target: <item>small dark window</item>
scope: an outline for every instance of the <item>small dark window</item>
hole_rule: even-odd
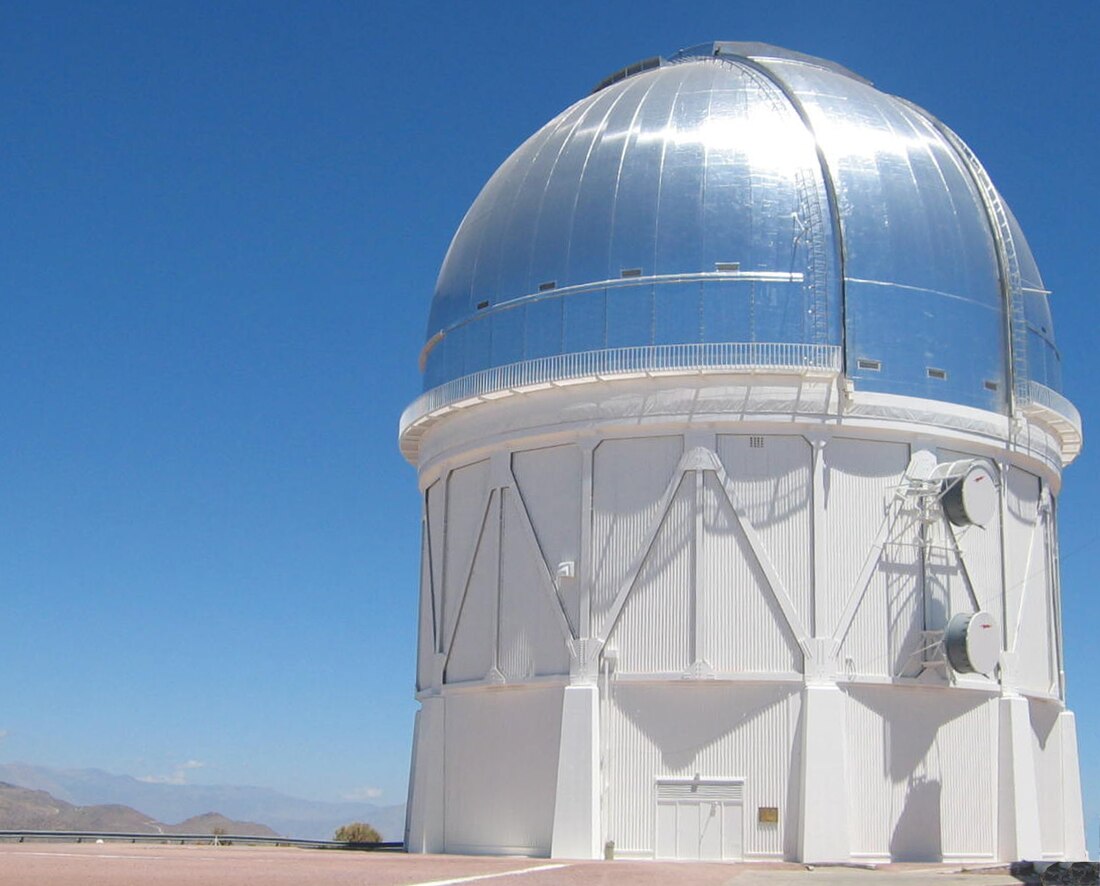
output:
[[[749,444],[750,448],[764,448],[764,436],[749,436]]]
[[[552,290],[556,288],[556,281],[549,281],[540,283],[538,288],[539,292],[543,292]]]
[[[641,268],[630,268],[621,270],[621,278],[631,278],[640,277],[642,273]]]
[[[947,371],[939,368],[927,367],[927,374],[929,378],[941,380],[947,380]]]
[[[480,310],[487,308],[489,305],[489,300],[484,300],[477,303],[477,309]]]
[[[999,382],[991,380],[986,380],[984,383],[984,387],[988,390],[996,392],[999,388]]]
[[[857,361],[857,368],[862,370],[879,371],[881,370],[881,362],[882,361],[864,358],[859,358]]]
[[[736,272],[740,270],[740,262],[715,262],[715,270],[718,272]]]

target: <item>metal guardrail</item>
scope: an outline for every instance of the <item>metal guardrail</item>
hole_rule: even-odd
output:
[[[365,843],[300,839],[277,836],[258,836],[223,834],[172,834],[38,830],[0,830],[0,842],[55,841],[84,843],[89,842],[174,843],[239,844],[291,846],[296,847],[369,851],[404,851],[404,844],[400,842]]]
[[[400,421],[400,433],[430,413],[456,403],[497,393],[557,382],[619,375],[706,371],[769,370],[804,372],[808,370],[839,372],[841,368],[841,350],[839,346],[796,343],[739,342],[735,343],[701,343],[613,348],[549,356],[486,369],[449,381],[422,394],[404,412]]]
[[[1074,426],[1080,435],[1082,428],[1082,421],[1079,411],[1068,399],[1061,394],[1035,381],[1030,381],[1027,388],[1028,402],[1043,406],[1061,415]]]
[[[485,369],[452,380],[423,393],[402,413],[398,431],[406,454],[415,450],[415,441],[404,439],[407,431],[430,414],[455,406],[462,406],[514,392],[605,378],[704,372],[786,372],[802,374],[809,372],[840,373],[842,366],[842,352],[839,346],[798,343],[737,342],[733,343],[703,343],[613,348],[548,356]],[[1027,394],[1020,404],[1026,410],[1030,404],[1045,410],[1064,438],[1063,452],[1070,460],[1081,449],[1082,421],[1079,412],[1067,398],[1036,381],[1017,386]]]

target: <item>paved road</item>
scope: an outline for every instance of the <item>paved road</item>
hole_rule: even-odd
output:
[[[671,884],[687,886],[814,886],[893,884],[897,886],[1019,886],[1020,881],[1006,872],[960,872],[958,868],[917,865],[893,865],[875,870],[829,867],[806,870],[802,865],[626,861],[604,862],[559,862],[543,859],[413,855],[270,847],[126,844],[0,843],[0,886],[318,886],[456,886],[467,883],[476,886],[660,886]]]

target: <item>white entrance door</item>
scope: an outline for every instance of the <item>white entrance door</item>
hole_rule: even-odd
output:
[[[663,859],[720,860],[741,860],[743,824],[743,781],[692,781],[661,781],[657,783],[656,836],[656,857]]]

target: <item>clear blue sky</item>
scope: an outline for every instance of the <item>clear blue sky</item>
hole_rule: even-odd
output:
[[[0,759],[208,782],[260,784],[319,799],[373,793],[379,803],[403,801],[411,735],[419,527],[415,474],[395,449],[397,416],[420,389],[416,364],[435,276],[453,230],[485,179],[519,142],[609,73],[633,61],[711,39],[761,40],[833,59],[937,114],[970,142],[1017,213],[1051,289],[1069,394],[1086,418],[1086,451],[1068,471],[1061,503],[1066,662],[1079,727],[1090,836],[1100,824],[1100,598],[1100,389],[1100,349],[1096,348],[1100,5],[998,3],[542,3],[8,2],[0,8],[0,307],[0,579],[4,608]]]

